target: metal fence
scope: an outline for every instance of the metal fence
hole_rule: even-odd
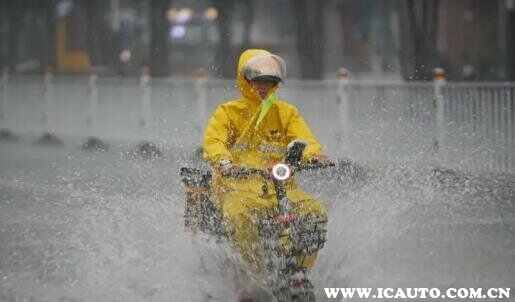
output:
[[[497,172],[515,172],[514,117],[514,84],[465,83],[446,83],[442,81],[430,83],[319,81],[299,81],[289,80],[279,91],[280,96],[298,106],[301,112],[330,154],[371,162],[428,162],[452,168]],[[189,148],[199,145],[208,116],[220,102],[239,96],[234,81],[208,80],[151,79],[144,76],[140,79],[81,77],[53,77],[49,73],[44,77],[15,76],[10,78],[4,73],[1,88],[0,127],[19,133],[38,133],[47,132],[77,137],[95,136],[106,139],[151,140],[161,144]]]
[[[442,145],[446,147],[444,155],[447,153],[450,159],[456,158],[465,166],[470,166],[481,170],[494,171],[515,171],[515,138],[514,123],[515,119],[514,84],[481,84],[477,85],[457,84],[450,84],[443,87],[442,91],[444,99],[443,114],[444,121],[443,130],[445,136]]]
[[[341,84],[339,89],[343,134],[345,142],[350,142],[348,153],[354,156],[360,156],[375,160],[402,161],[412,160],[424,162],[429,162],[447,167],[486,172],[515,172],[514,89],[514,84],[475,83],[446,83],[441,80],[433,83],[360,83]]]

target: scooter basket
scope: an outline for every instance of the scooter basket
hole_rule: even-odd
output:
[[[200,231],[212,235],[219,235],[223,234],[223,230],[219,211],[211,199],[211,174],[209,171],[205,172],[197,169],[183,167],[180,171],[180,175],[185,186],[186,196],[184,219],[185,227],[194,232]]]

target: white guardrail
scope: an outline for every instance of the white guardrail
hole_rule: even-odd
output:
[[[418,161],[471,171],[515,173],[514,114],[515,84],[489,83],[447,83],[443,80],[423,83],[388,82],[350,82],[346,79],[331,81],[304,81],[288,80],[279,91],[281,97],[296,105],[321,141],[332,155],[366,161]],[[19,133],[40,133],[44,132],[81,137],[94,136],[106,139],[150,140],[164,145],[189,148],[199,145],[208,116],[220,102],[239,96],[234,81],[210,80],[151,79],[144,75],[140,79],[87,77],[19,76],[10,77],[4,73],[1,84],[0,127]]]

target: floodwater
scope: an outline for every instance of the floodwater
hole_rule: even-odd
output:
[[[180,166],[198,164],[181,148],[164,150],[164,158],[149,160],[128,153],[133,144],[113,144],[108,152],[96,153],[82,151],[75,142],[67,141],[63,148],[34,145],[27,139],[15,143],[0,143],[0,301],[234,301],[237,284],[235,276],[227,266],[227,252],[225,248],[185,232],[182,219],[184,196],[178,173]],[[321,251],[318,264],[312,275],[319,300],[325,301],[323,287],[512,287],[515,283],[515,178],[509,175],[470,175],[396,163],[364,167],[357,173],[338,173],[329,171],[303,176],[301,181],[307,190],[325,201],[329,210],[329,238],[325,248]]]

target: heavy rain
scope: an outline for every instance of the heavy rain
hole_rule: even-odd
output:
[[[326,169],[295,173],[299,186],[327,209],[327,237],[308,276],[314,296],[305,301],[344,301],[342,292],[333,299],[327,294],[329,288],[363,288],[380,289],[437,288],[445,295],[448,289],[502,289],[512,295],[483,297],[513,302],[515,274],[515,58],[515,0],[334,0],[320,1],[298,0],[106,0],[0,0],[0,295],[0,301],[258,301],[258,297],[243,297],[250,285],[269,292],[261,301],[272,301],[275,292],[244,262],[228,231],[225,240],[190,224],[188,197],[192,189],[179,173],[183,167],[215,172],[224,165],[210,158],[209,137],[217,107],[231,100],[247,101],[237,77],[252,83],[238,68],[238,58],[247,49],[265,49],[284,62],[284,73],[278,73],[277,97],[295,106],[322,148],[319,158],[335,164]],[[262,127],[267,127],[281,103],[262,96]],[[467,295],[457,298],[439,295],[435,301],[469,301],[477,297]],[[222,143],[235,156],[234,143],[229,140]],[[370,301],[357,295],[345,301]],[[208,190],[214,200],[216,180]],[[268,101],[272,109],[263,109]]]

